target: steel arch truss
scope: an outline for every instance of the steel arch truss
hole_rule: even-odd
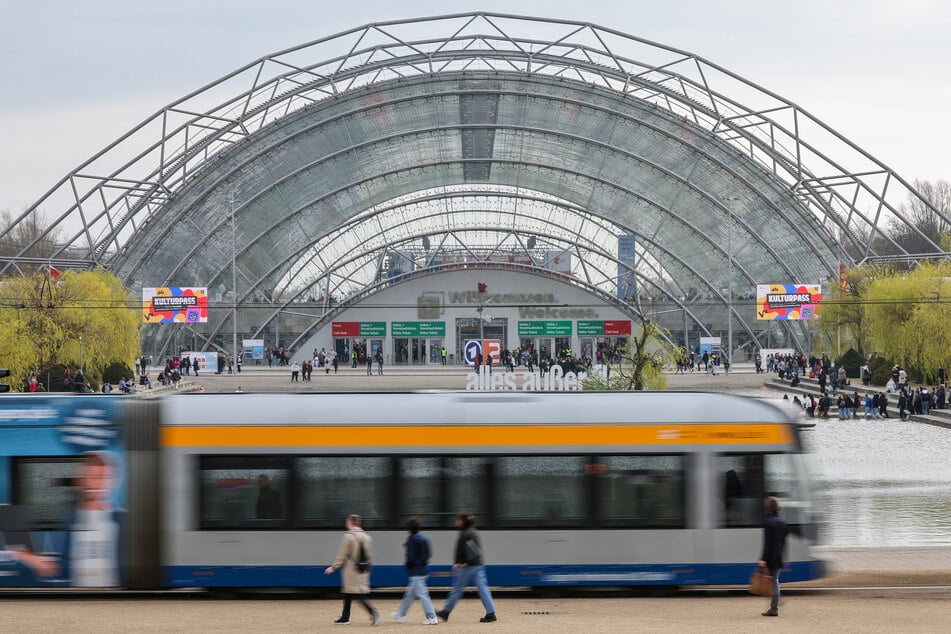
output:
[[[472,13],[371,24],[263,57],[165,107],[68,174],[20,218],[38,209],[54,215],[49,231],[63,239],[55,261],[106,265],[128,285],[204,285],[233,302],[281,307],[309,294],[358,298],[374,287],[385,259],[396,252],[416,252],[422,270],[439,270],[419,247],[424,237],[444,254],[465,252],[487,261],[521,250],[539,270],[546,268],[524,239],[576,253],[574,278],[597,293],[611,295],[612,240],[622,233],[635,234],[639,246],[636,276],[658,296],[688,311],[692,301],[727,305],[748,332],[754,330],[725,289],[770,282],[813,282],[837,275],[838,265],[901,249],[891,237],[891,224],[919,233],[900,207],[919,195],[892,170],[798,106],[696,55],[591,24],[486,13]],[[237,289],[230,286],[231,257],[237,261]],[[240,236],[240,249],[232,254],[232,229]]]

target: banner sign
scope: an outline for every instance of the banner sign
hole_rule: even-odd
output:
[[[242,345],[242,355],[244,360],[252,359],[253,360],[263,360],[265,351],[264,340],[250,339],[244,339]]]
[[[700,337],[700,345],[699,354],[707,353],[709,355],[716,354],[721,355],[721,337]]]
[[[0,398],[0,464],[4,464],[0,482],[0,587],[80,587],[100,589],[119,586],[131,568],[121,544],[129,542],[126,487],[129,477],[125,464],[127,456],[118,397],[93,395],[77,398],[30,396]]]
[[[395,321],[391,323],[391,335],[394,337],[445,337],[445,322],[441,321]]]
[[[581,336],[630,336],[633,328],[630,320],[578,320],[577,325],[577,334]]]
[[[570,337],[572,333],[572,322],[568,320],[538,321],[528,321],[520,320],[518,323],[518,333],[519,337]]]
[[[580,336],[604,336],[604,321],[598,320],[577,320],[577,334]]]
[[[143,305],[143,323],[206,323],[208,319],[208,296],[206,287],[143,287],[142,291]]]
[[[606,320],[604,323],[604,336],[630,336],[632,333],[632,322],[629,320]]]
[[[756,315],[757,320],[810,320],[815,318],[817,306],[821,301],[821,287],[817,284],[757,284],[757,292]]]
[[[500,340],[494,339],[490,340],[464,340],[463,357],[465,365],[475,365],[475,360],[478,354],[481,363],[486,355],[491,355],[491,365],[500,365],[501,345]]]
[[[209,371],[216,372],[217,368],[218,352],[196,351],[181,352],[181,358],[188,357],[192,365],[197,358],[199,365],[199,372]]]
[[[386,337],[386,322],[332,322],[332,337],[337,338],[366,337]]]
[[[636,253],[636,241],[634,235],[620,235],[616,237],[618,243],[617,250],[618,254],[617,277],[617,297],[623,299],[631,299],[636,297],[636,280],[634,272]]]

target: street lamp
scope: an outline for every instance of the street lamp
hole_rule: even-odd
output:
[[[237,314],[237,304],[236,267],[236,232],[235,209],[235,198],[233,190],[230,198],[231,217],[232,239],[232,273],[233,307],[232,313],[233,325],[233,346],[232,367],[236,368],[238,352],[237,347],[237,333],[238,329]]]
[[[479,332],[479,336],[480,346],[483,339],[484,339],[483,322],[483,316],[484,306],[480,305],[477,309],[478,316]]]
[[[480,348],[484,339],[484,321],[485,317],[483,313],[484,313],[485,306],[492,302],[492,298],[489,299],[481,302],[476,310],[478,314],[479,330],[479,336]],[[491,320],[491,317],[488,318]]]
[[[740,199],[732,196],[726,198],[729,217],[727,229],[728,281],[728,299],[727,303],[728,315],[728,334],[727,357],[727,364],[726,373],[730,375],[733,365],[732,357],[733,353],[733,298],[734,278],[732,239],[734,215],[733,207],[733,203]]]

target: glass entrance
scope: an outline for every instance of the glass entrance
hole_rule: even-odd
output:
[[[427,352],[427,363],[431,365],[443,364],[441,353],[441,349],[443,345],[443,339],[439,338],[431,338],[426,340]]]

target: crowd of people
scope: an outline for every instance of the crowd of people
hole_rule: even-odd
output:
[[[867,361],[858,369],[863,389],[854,388],[845,368],[841,365],[837,368],[825,357],[806,356],[798,353],[790,355],[767,355],[765,372],[776,373],[780,380],[788,380],[793,389],[801,383],[800,375],[815,379],[818,384],[818,395],[807,394],[801,399],[797,394],[792,400],[792,405],[800,407],[807,417],[827,418],[834,405],[839,420],[861,419],[889,419],[888,407],[891,403],[890,394],[897,395],[898,416],[903,421],[911,414],[926,415],[933,409],[943,409],[948,401],[945,368],[940,368],[938,372],[939,382],[931,388],[921,385],[914,387],[909,384],[907,371],[897,364],[893,366],[883,390],[872,390],[872,371]],[[783,398],[789,400],[788,395]]]
[[[720,375],[721,366],[724,370],[729,369],[728,362],[719,354],[705,349],[702,353],[693,351],[682,351],[676,358],[676,366],[678,374],[698,372],[706,372],[716,376]]]

